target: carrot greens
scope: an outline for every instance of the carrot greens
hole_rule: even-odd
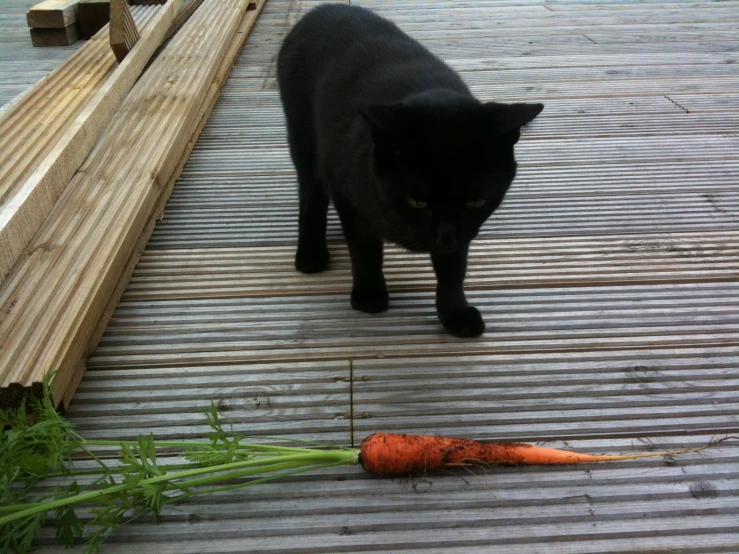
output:
[[[73,425],[58,414],[51,400],[47,381],[42,398],[24,399],[19,408],[0,411],[0,420],[3,430],[0,444],[0,550],[5,551],[29,552],[47,519],[52,519],[58,542],[68,547],[86,541],[86,552],[96,552],[110,531],[141,516],[158,516],[163,506],[197,495],[240,488],[299,473],[340,465],[358,464],[358,450],[349,448],[320,449],[246,443],[247,437],[226,429],[214,405],[205,410],[206,421],[211,430],[208,441],[157,441],[151,436],[140,436],[137,441],[105,441],[85,440],[76,433]],[[114,457],[97,455],[91,450],[114,449]],[[86,512],[81,516],[75,510],[82,507]],[[82,463],[93,468],[76,469]],[[61,480],[65,485],[48,486]],[[165,448],[167,456],[160,456]]]

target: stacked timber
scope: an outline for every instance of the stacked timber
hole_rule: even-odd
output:
[[[33,46],[65,46],[73,44],[79,38],[78,11],[78,0],[46,0],[32,7],[27,13],[27,21],[30,31]]]
[[[257,11],[247,11],[248,0],[206,0],[167,45],[128,94],[90,155],[61,195],[21,259],[0,288],[0,406],[15,405],[28,392],[40,392],[43,379],[53,371],[52,392],[55,401],[67,403],[84,373],[87,355],[98,342],[177,179],[264,1],[259,2]]]
[[[119,66],[109,45],[107,26],[53,72],[22,95],[0,110],[0,280],[6,276],[18,259],[87,155],[154,53],[160,46],[174,21],[176,4],[172,1],[163,7],[140,7],[134,9],[134,17],[142,31],[142,39],[136,51]]]

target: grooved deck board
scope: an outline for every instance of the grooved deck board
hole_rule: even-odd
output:
[[[481,339],[460,341],[442,333],[433,305],[434,281],[427,258],[388,248],[385,262],[392,309],[374,317],[349,309],[349,263],[336,215],[330,213],[329,237],[333,266],[323,275],[304,276],[293,271],[298,196],[275,82],[275,57],[285,32],[317,1],[268,0],[95,353],[67,413],[84,436],[129,439],[144,431],[166,439],[201,438],[207,431],[200,412],[212,399],[240,432],[349,445],[376,431],[439,433],[491,440],[522,440],[593,452],[633,452],[698,446],[718,436],[739,433],[739,100],[739,2],[632,0],[352,0],[394,19],[457,69],[482,99],[540,101],[546,106],[517,145],[520,173],[500,211],[490,219],[473,248],[467,282],[470,299],[482,310],[489,330]],[[739,551],[739,444],[730,442],[701,454],[572,468],[494,468],[384,481],[347,467],[193,500],[165,509],[160,525],[144,519],[111,535],[105,552],[249,553],[400,552],[457,553],[493,551],[547,553],[662,551],[694,553]]]

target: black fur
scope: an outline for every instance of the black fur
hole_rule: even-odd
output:
[[[437,279],[436,307],[442,324],[455,336],[478,337],[485,329],[480,312],[467,304],[463,289],[469,244],[483,223],[501,203],[517,171],[513,153],[521,128],[543,110],[542,104],[517,104],[481,103],[473,97],[459,75],[390,22],[363,8],[329,4],[314,9],[295,25],[283,43],[278,60],[278,83],[287,121],[288,139],[299,182],[299,237],[295,267],[305,273],[320,272],[328,267],[329,257],[326,241],[326,215],[330,198],[338,211],[350,253],[354,283],[350,301],[356,310],[372,313],[387,310],[389,298],[382,270],[383,242],[390,241],[412,250],[430,252]],[[482,207],[470,204],[484,199]]]

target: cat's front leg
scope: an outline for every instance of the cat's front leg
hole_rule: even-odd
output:
[[[340,218],[350,254],[353,279],[353,286],[351,294],[351,305],[356,310],[367,313],[378,313],[386,311],[389,305],[389,297],[382,269],[383,261],[383,241],[374,233],[371,223],[347,203],[339,198],[335,198],[334,203]]]
[[[458,251],[431,254],[433,266],[437,277],[436,304],[439,318],[446,329],[456,336],[461,337],[478,337],[485,331],[485,324],[479,311],[467,303],[463,287],[466,272],[468,252],[466,248]]]

